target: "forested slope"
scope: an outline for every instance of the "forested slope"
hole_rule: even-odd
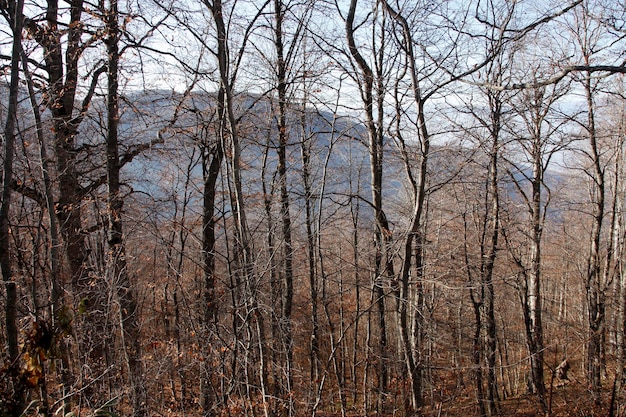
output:
[[[0,57],[4,74],[0,90],[2,193],[0,215],[1,319],[0,415],[264,416],[337,415],[625,415],[626,271],[624,264],[626,103],[624,93],[625,8],[613,2],[475,1],[470,2],[308,1],[100,1],[37,2],[0,0]]]

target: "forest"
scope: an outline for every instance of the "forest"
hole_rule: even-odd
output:
[[[626,416],[626,105],[626,3],[607,0],[0,0],[0,96],[1,144],[0,257],[0,416],[87,417],[226,416],[230,417],[477,416]]]

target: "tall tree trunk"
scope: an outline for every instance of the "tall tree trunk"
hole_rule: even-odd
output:
[[[28,67],[28,60],[26,54],[22,51],[22,65],[25,76],[31,108],[35,122],[38,144],[41,170],[44,186],[44,199],[49,218],[50,254],[51,314],[53,322],[53,328],[57,335],[63,336],[71,334],[72,330],[71,314],[69,309],[65,304],[65,287],[62,277],[64,273],[62,266],[61,251],[62,245],[59,226],[55,207],[54,192],[50,173],[51,167],[51,162],[48,156],[47,146],[44,135],[44,127],[32,76]],[[71,403],[69,393],[75,378],[70,367],[70,346],[66,340],[61,339],[59,347],[62,366],[60,370],[62,384],[63,412],[69,414]]]
[[[283,373],[285,377],[285,385],[283,395],[288,415],[293,416],[295,412],[294,398],[292,394],[293,384],[293,341],[291,317],[293,305],[293,253],[290,208],[290,202],[288,190],[287,165],[287,143],[289,139],[287,121],[287,65],[283,42],[284,6],[282,0],[274,0],[274,15],[275,19],[274,40],[277,57],[277,68],[278,118],[278,178],[280,193],[281,218],[282,226],[282,242],[284,265],[283,273],[281,313],[280,324],[282,344],[285,356],[285,361]]]
[[[203,191],[202,244],[204,285],[203,290],[203,330],[206,337],[205,341],[209,346],[204,346],[206,369],[202,372],[200,381],[201,397],[201,406],[205,415],[211,416],[216,413],[215,404],[217,400],[213,392],[211,377],[213,373],[209,362],[210,344],[214,337],[213,332],[217,331],[218,305],[216,294],[216,267],[215,262],[216,240],[215,232],[216,222],[215,214],[216,192],[216,187],[223,158],[222,144],[218,141],[212,146],[206,142],[202,146],[202,159],[204,186]]]
[[[601,399],[600,395],[601,385],[602,357],[602,342],[605,318],[605,298],[602,279],[601,243],[603,223],[605,216],[605,174],[601,162],[595,122],[595,108],[593,98],[593,90],[591,74],[587,72],[584,87],[586,96],[588,119],[586,130],[589,137],[589,143],[593,167],[590,173],[592,184],[592,218],[590,242],[585,284],[586,289],[589,336],[587,344],[587,378],[591,391],[593,401],[596,405],[600,405]],[[611,251],[607,251],[607,257],[613,256]]]
[[[361,309],[361,281],[360,264],[361,260],[360,247],[360,235],[359,231],[360,219],[360,199],[350,199],[350,208],[352,224],[352,259],[354,271],[355,302],[354,311],[354,324],[351,369],[352,397],[352,403],[356,406],[358,398],[358,380],[360,364],[360,354],[359,349],[362,343],[360,329],[361,317],[363,313]],[[357,183],[356,188],[353,192],[352,174],[350,176],[350,192],[358,194],[360,190],[360,169],[357,175]]]
[[[8,348],[9,359],[11,363],[10,372],[13,385],[13,397],[10,401],[10,409],[1,412],[7,411],[14,417],[20,416],[24,407],[24,400],[25,388],[20,381],[18,359],[19,355],[17,317],[17,289],[11,261],[10,238],[11,234],[10,223],[10,217],[13,175],[13,165],[16,137],[16,128],[19,87],[19,76],[22,45],[23,11],[23,1],[19,0],[15,2],[9,2],[8,13],[8,18],[13,38],[11,57],[10,77],[7,116],[4,129],[4,157],[2,175],[2,190],[0,206],[0,268],[2,272],[2,278],[6,293],[5,312],[6,337]]]
[[[267,142],[264,150],[261,176],[265,213],[267,225],[266,243],[269,256],[269,261],[270,291],[272,303],[271,314],[271,336],[273,341],[279,344],[280,336],[280,315],[282,308],[282,299],[281,288],[275,253],[276,249],[274,227],[274,217],[272,211],[272,207],[275,183],[275,175],[271,175],[272,180],[268,181],[267,169],[270,155],[270,149],[272,149],[272,123],[270,123],[267,134]],[[264,397],[270,398],[270,414],[276,415],[276,400],[281,399],[280,375],[279,362],[278,357],[280,349],[273,346],[271,349],[272,378],[274,382],[271,393],[267,392],[268,387],[262,386]]]
[[[502,127],[502,104],[501,93],[489,91],[488,96],[490,107],[490,119],[489,134],[491,141],[491,148],[489,154],[489,161],[485,198],[485,215],[483,219],[480,248],[480,261],[481,287],[483,288],[484,302],[483,306],[485,322],[485,353],[487,368],[487,395],[486,402],[488,414],[492,416],[499,412],[497,401],[498,395],[496,373],[496,364],[497,342],[495,311],[495,292],[493,280],[494,271],[497,255],[500,232],[500,208],[498,168],[500,150],[500,135]],[[500,78],[501,74],[497,72],[496,77]],[[497,62],[498,71],[502,70]]]
[[[496,360],[497,341],[495,311],[495,293],[493,279],[494,270],[498,247],[499,233],[499,215],[498,166],[500,118],[500,103],[497,99],[496,106],[492,112],[493,129],[491,135],[493,140],[490,161],[488,181],[488,195],[491,201],[487,200],[487,214],[484,229],[486,242],[481,243],[481,262],[482,285],[485,287],[484,298],[486,340],[487,383],[487,406],[490,416],[498,414],[497,399]]]
[[[525,204],[529,215],[525,230],[520,231],[526,236],[528,249],[513,248],[505,230],[501,229],[509,247],[509,251],[518,267],[520,280],[518,288],[523,315],[530,365],[529,389],[535,393],[544,412],[548,412],[544,374],[544,338],[542,298],[542,240],[548,206],[550,202],[550,195],[544,184],[544,178],[549,162],[556,152],[562,149],[565,143],[553,141],[554,130],[550,129],[551,123],[550,117],[553,105],[567,92],[567,87],[551,86],[536,88],[519,93],[518,109],[523,108],[520,119],[523,123],[525,130],[518,140],[530,165],[531,172],[524,175],[524,168],[514,165],[515,173],[522,173],[522,182],[510,171],[508,172]]]
[[[329,170],[329,166],[335,142],[336,122],[336,111],[330,129],[331,137],[323,167],[318,195],[315,224],[315,255],[317,262],[316,277],[319,276],[320,286],[319,302],[325,311],[329,301],[327,294],[328,279],[325,264],[325,259],[322,240],[323,219],[324,207]],[[312,409],[312,414],[314,417],[322,402],[325,383],[328,376],[328,368],[335,358],[334,353],[335,342],[333,322],[329,321],[329,340],[331,348],[331,353],[322,370],[320,368],[320,376],[317,382],[317,387],[315,395],[315,400]],[[317,287],[315,291],[317,297]]]
[[[311,138],[307,138],[306,125],[306,100],[302,108],[301,121],[302,136],[300,142],[302,166],[302,179],[304,190],[305,218],[305,222],[307,242],[307,260],[309,284],[309,289],[311,301],[311,312],[310,310],[311,324],[310,361],[310,376],[311,386],[315,387],[320,374],[320,353],[318,305],[318,284],[316,267],[315,262],[315,236],[313,230],[313,195],[310,172],[311,142]]]
[[[266,345],[265,326],[264,317],[258,303],[258,282],[255,270],[255,256],[247,220],[242,183],[241,160],[241,145],[238,130],[238,121],[234,113],[233,83],[236,77],[236,71],[230,69],[229,39],[224,18],[223,4],[221,0],[215,0],[211,2],[205,2],[211,13],[215,24],[217,46],[216,53],[220,85],[220,91],[218,105],[218,133],[223,151],[226,157],[226,164],[229,183],[232,188],[230,195],[230,204],[233,215],[233,221],[235,242],[233,248],[236,269],[234,280],[243,279],[243,285],[242,304],[244,309],[245,325],[250,336],[256,333],[259,358],[259,374],[260,381],[254,381],[254,386],[267,386]],[[250,391],[252,381],[248,379],[246,386],[246,392]],[[253,368],[246,364],[246,375]],[[245,44],[241,46],[240,55],[244,49]]]
[[[533,162],[532,195],[531,216],[532,214],[530,250],[530,262],[528,270],[526,271],[527,287],[526,306],[528,314],[527,327],[531,367],[531,380],[533,388],[543,407],[547,410],[547,405],[545,396],[546,392],[544,378],[544,349],[542,315],[541,284],[541,245],[543,225],[541,202],[541,191],[543,179],[543,161],[541,152],[536,149]]]
[[[139,320],[139,309],[134,289],[128,272],[124,239],[122,217],[124,203],[120,187],[120,169],[118,132],[119,118],[119,102],[118,91],[119,61],[120,57],[119,48],[120,31],[118,22],[119,14],[117,0],[109,0],[109,7],[106,14],[107,37],[105,41],[108,55],[108,65],[107,78],[108,82],[107,101],[107,136],[106,140],[108,203],[108,220],[109,234],[108,238],[109,256],[109,268],[119,301],[120,326],[123,336],[123,345],[129,371],[129,382],[131,393],[131,403],[134,417],[144,417],[147,413],[147,402],[145,382],[143,374],[141,340]]]
[[[427,188],[427,179],[430,151],[430,134],[426,122],[425,107],[417,71],[416,59],[413,48],[414,43],[410,27],[405,17],[393,8],[387,1],[382,1],[383,7],[400,27],[402,34],[402,42],[401,47],[406,56],[406,67],[411,83],[411,90],[416,107],[419,148],[419,167],[416,175],[414,175],[406,143],[403,137],[400,122],[403,118],[403,111],[396,86],[396,128],[395,135],[399,143],[407,177],[411,186],[413,207],[404,243],[403,258],[399,279],[399,324],[405,362],[411,388],[411,398],[412,412],[422,407],[422,375],[418,359],[422,348],[421,344],[422,324],[420,320],[413,321],[413,333],[409,319],[409,306],[414,306],[413,315],[424,317],[419,300],[423,288],[421,284],[424,280],[424,245],[426,240],[424,236],[424,217]],[[417,282],[416,288],[410,289],[410,279]],[[414,266],[415,276],[411,277],[411,270]]]
[[[33,28],[36,39],[42,44],[50,85],[50,98],[48,102],[53,118],[55,138],[54,142],[57,164],[59,187],[59,197],[57,207],[61,232],[65,240],[67,256],[74,286],[84,292],[89,293],[89,285],[85,271],[87,256],[87,250],[85,246],[85,235],[81,222],[81,203],[84,191],[81,185],[77,164],[78,153],[75,142],[75,136],[89,104],[90,94],[85,97],[79,117],[74,114],[78,81],[79,63],[83,46],[81,42],[83,26],[81,21],[83,10],[83,0],[71,0],[70,5],[70,21],[67,33],[67,44],[65,48],[61,42],[61,30],[58,26],[59,12],[58,0],[48,0],[46,12],[47,29]],[[99,73],[95,72],[94,85]]]
[[[626,266],[624,262],[624,208],[623,203],[626,192],[626,182],[624,176],[624,141],[626,130],[626,115],[622,113],[617,136],[617,147],[614,180],[615,184],[614,199],[614,230],[615,242],[613,248],[616,260],[615,293],[617,303],[616,310],[616,321],[615,325],[617,360],[615,379],[612,396],[612,403],[609,416],[620,415],[624,408],[622,397],[623,393],[626,359]]]
[[[387,250],[391,240],[391,234],[388,222],[383,209],[382,200],[383,158],[383,102],[383,82],[381,74],[377,74],[376,81],[373,71],[360,52],[355,39],[354,21],[358,0],[351,0],[345,23],[346,35],[351,56],[360,72],[360,92],[366,119],[366,128],[368,133],[370,162],[372,205],[376,225],[374,240],[375,248],[373,282],[374,299],[377,307],[378,322],[379,328],[378,335],[377,382],[378,398],[376,407],[378,412],[383,412],[385,408],[385,401],[388,388],[388,363],[389,359],[386,317],[386,297],[384,288],[385,278],[389,279],[394,276],[392,260]],[[378,66],[383,58],[383,47],[376,57]],[[377,112],[375,117],[375,111],[374,88],[376,82],[376,98]]]
[[[64,242],[63,260],[67,263],[69,275],[69,286],[75,302],[75,308],[81,311],[81,320],[76,322],[77,345],[79,354],[85,357],[87,366],[81,368],[81,372],[89,372],[86,378],[98,378],[104,370],[106,343],[105,319],[102,312],[107,310],[101,301],[103,280],[88,271],[88,250],[86,244],[86,234],[82,224],[82,205],[86,190],[81,183],[82,176],[79,167],[81,158],[75,137],[91,103],[99,77],[106,69],[105,64],[93,69],[90,84],[82,97],[81,105],[77,105],[77,92],[84,45],[85,26],[82,21],[84,0],[70,0],[67,8],[59,9],[58,0],[47,0],[44,23],[34,19],[27,19],[24,24],[29,34],[41,47],[44,61],[42,68],[47,74],[47,84],[45,90],[45,104],[51,113],[54,151],[58,184],[57,199],[54,203],[60,234]],[[97,391],[103,386],[105,380],[101,378],[81,393],[84,397]],[[61,15],[69,17],[67,25],[60,28]]]

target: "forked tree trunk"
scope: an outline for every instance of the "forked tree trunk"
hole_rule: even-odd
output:
[[[383,99],[382,94],[377,94],[375,101],[374,94],[375,82],[377,93],[382,91],[382,75],[378,73],[376,81],[372,69],[360,52],[355,39],[355,32],[354,23],[358,0],[351,0],[345,23],[346,35],[351,56],[360,72],[360,92],[366,119],[366,128],[368,133],[372,198],[371,203],[376,224],[374,233],[375,251],[372,289],[377,311],[378,320],[377,367],[377,389],[378,393],[376,408],[378,412],[384,412],[388,388],[388,370],[389,360],[386,312],[386,296],[384,288],[385,280],[394,277],[393,264],[388,249],[391,239],[389,224],[384,213],[382,202],[383,158]],[[381,52],[376,58],[380,67],[383,54]],[[375,116],[375,104],[378,110]]]
[[[398,296],[399,324],[405,364],[411,389],[411,409],[407,410],[410,414],[422,407],[422,371],[420,362],[422,347],[423,321],[417,317],[423,317],[422,303],[424,275],[424,218],[427,188],[427,180],[430,152],[430,134],[426,122],[425,107],[417,71],[416,59],[413,48],[413,39],[410,27],[405,17],[393,8],[387,1],[382,1],[383,6],[400,28],[402,35],[401,47],[406,56],[406,70],[410,76],[412,97],[416,104],[419,161],[417,175],[414,175],[406,143],[399,124],[403,117],[400,101],[396,93],[396,137],[399,142],[407,176],[412,190],[412,211],[403,247],[403,259],[400,271]],[[411,313],[415,318],[412,332],[409,318]],[[415,283],[415,288],[410,288],[411,278]],[[410,273],[412,269],[415,273],[412,278]]]
[[[222,0],[204,1],[209,10],[215,24],[217,47],[215,47],[220,86],[220,93],[217,105],[218,111],[218,135],[225,157],[229,184],[232,188],[230,195],[230,204],[233,216],[233,225],[235,241],[233,247],[235,268],[234,275],[235,280],[243,279],[242,285],[243,291],[241,303],[244,309],[245,325],[249,334],[255,334],[257,338],[259,381],[251,381],[249,377],[245,387],[248,394],[255,387],[268,385],[266,349],[265,320],[258,302],[258,283],[255,271],[255,256],[246,215],[246,211],[242,186],[241,153],[241,145],[238,130],[238,121],[234,113],[233,83],[236,76],[235,70],[230,67],[229,39],[224,16]],[[247,378],[254,367],[245,363]],[[262,402],[267,413],[266,397]],[[243,53],[245,44],[240,47],[239,54]],[[251,351],[246,351],[247,356]]]
[[[89,107],[101,74],[106,70],[106,65],[93,69],[89,86],[82,97],[82,102],[77,104],[77,92],[79,85],[79,71],[82,64],[83,42],[86,32],[82,21],[84,0],[70,0],[68,6],[60,9],[58,0],[47,0],[45,7],[45,17],[42,23],[33,19],[26,19],[25,28],[41,48],[44,61],[41,68],[47,74],[46,95],[47,99],[45,103],[51,115],[53,136],[53,145],[56,168],[57,199],[53,204],[58,221],[60,235],[64,242],[62,259],[67,262],[69,279],[63,275],[61,285],[71,290],[75,303],[75,308],[81,311],[81,321],[75,320],[78,352],[85,357],[86,365],[82,370],[90,370],[90,377],[96,377],[104,371],[105,343],[105,321],[102,312],[107,310],[101,301],[103,281],[89,273],[87,264],[88,256],[85,231],[82,224],[82,205],[86,190],[81,183],[82,176],[79,167],[82,156],[75,138]],[[84,396],[97,391],[104,385],[104,377],[80,392]],[[61,15],[69,17],[67,25],[60,28]]]

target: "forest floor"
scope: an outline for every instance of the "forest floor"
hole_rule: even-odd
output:
[[[589,390],[578,384],[568,384],[553,388],[548,394],[547,399],[548,412],[544,414],[536,395],[528,394],[509,398],[499,401],[500,416],[510,416],[531,417],[544,415],[555,417],[583,417],[608,416],[611,399],[611,391],[607,389],[602,397],[599,407],[593,403]],[[469,398],[457,404],[443,404],[438,408],[424,410],[422,416],[453,417],[466,417],[479,415],[475,398]]]
[[[591,393],[582,384],[572,383],[554,387],[548,392],[547,403],[549,409],[547,413],[543,413],[536,395],[528,394],[515,397],[510,397],[499,402],[499,416],[533,417],[538,416],[563,417],[606,417],[610,415],[611,392],[610,387],[606,387],[601,399],[600,406],[596,406],[591,399]],[[465,397],[438,403],[437,407],[424,407],[416,416],[430,417],[470,417],[479,415],[478,409],[475,398]],[[341,413],[318,412],[317,417],[341,417]],[[363,416],[362,412],[352,412],[347,414],[347,417],[359,417]],[[388,416],[404,415],[400,412],[392,413]]]
[[[591,394],[586,387],[574,383],[555,387],[548,392],[546,400],[549,412],[544,413],[535,394],[527,394],[504,399],[499,402],[499,416],[508,416],[531,417],[537,416],[566,417],[604,417],[609,416],[611,397],[611,390],[607,388],[602,396],[599,406],[595,405],[591,398]],[[457,402],[442,403],[437,407],[430,407],[422,411],[421,416],[452,417],[467,417],[479,415],[475,398],[466,398]]]

